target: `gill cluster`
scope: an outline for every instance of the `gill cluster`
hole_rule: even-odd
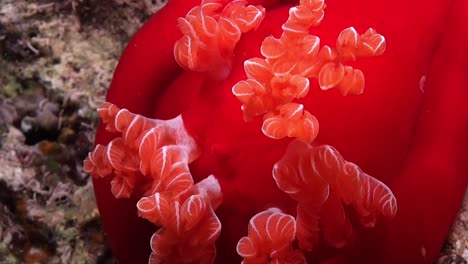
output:
[[[264,58],[252,58],[244,62],[244,66],[248,79],[237,83],[232,89],[233,93],[241,102],[245,120],[248,121],[257,116],[264,115],[263,132],[266,136],[273,138],[293,137],[308,143],[312,142],[318,134],[318,120],[301,105],[293,102],[293,100],[306,97],[309,91],[311,78],[317,79],[321,90],[327,90],[333,88],[338,89],[342,95],[355,94],[361,94],[364,90],[364,76],[362,71],[343,64],[343,62],[363,57],[381,55],[385,49],[385,38],[372,29],[368,29],[363,35],[358,35],[355,29],[351,27],[342,31],[337,38],[336,48],[332,48],[326,45],[320,47],[320,38],[309,33],[310,28],[319,25],[324,16],[325,4],[323,0],[301,0],[299,6],[291,7],[288,19],[282,26],[283,32],[279,39],[272,36],[265,38],[260,49]]]
[[[310,89],[310,79],[317,79],[320,89],[325,90],[335,88],[343,95],[358,95],[363,93],[365,80],[363,72],[343,63],[365,57],[381,55],[385,49],[385,38],[370,27],[362,36],[352,27],[343,30],[338,36],[335,49],[325,45],[320,48],[320,38],[309,33],[310,28],[319,25],[324,16],[325,0],[301,0],[299,5],[290,9],[288,20],[282,25],[283,33],[279,39],[269,36],[263,42],[260,49],[264,58],[252,58],[244,62],[244,68],[248,79],[239,82],[233,86],[232,91],[242,104],[241,108],[246,122],[263,115],[262,132],[268,137],[276,139],[287,137],[296,138],[289,145],[283,158],[275,164],[272,174],[279,188],[297,202],[296,218],[275,208],[268,209],[255,215],[249,223],[248,235],[240,240],[237,248],[238,254],[244,258],[244,263],[306,263],[305,252],[310,252],[321,237],[333,247],[343,247],[351,237],[352,227],[345,210],[345,205],[355,209],[363,225],[374,226],[379,215],[393,217],[396,213],[396,200],[390,189],[381,182],[365,173],[356,164],[346,161],[333,146],[311,144],[318,135],[319,125],[317,118],[293,100],[306,97]]]
[[[261,6],[247,5],[247,0],[222,1],[224,0],[203,0],[200,6],[197,6],[191,9],[185,18],[178,18],[178,25],[184,36],[175,43],[174,52],[175,58],[178,63],[187,70],[208,73],[213,77],[217,79],[225,79],[231,71],[234,49],[241,37],[241,34],[256,29],[260,24],[265,16],[265,9]]]
[[[122,134],[110,142],[107,146],[97,145],[84,162],[84,170],[94,177],[113,177],[111,183],[111,191],[116,198],[127,198],[131,195],[138,195],[142,196],[137,204],[138,214],[160,228],[151,238],[151,250],[150,263],[211,263],[216,256],[216,249],[214,244],[220,233],[221,224],[214,211],[222,201],[221,189],[217,180],[212,175],[195,184],[187,165],[199,156],[199,152],[195,143],[184,127],[182,118],[179,116],[171,120],[161,120],[146,118],[140,115],[133,114],[110,103],[106,103],[98,109],[100,116],[108,131]],[[143,193],[139,193],[135,186],[139,186]]]

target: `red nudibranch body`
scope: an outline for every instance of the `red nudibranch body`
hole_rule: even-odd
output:
[[[468,57],[464,47],[468,46],[468,5],[464,0],[442,1],[370,1],[307,0],[293,1],[269,0],[171,0],[132,39],[122,57],[109,90],[106,103],[98,110],[103,121],[96,138],[97,145],[84,164],[84,168],[93,175],[99,210],[114,253],[122,263],[180,263],[417,263],[433,263],[458,208],[467,184],[468,108],[464,107],[468,92]]]

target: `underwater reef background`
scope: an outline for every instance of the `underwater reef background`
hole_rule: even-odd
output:
[[[117,263],[106,244],[94,198],[91,177],[82,171],[82,162],[93,145],[95,131],[99,120],[95,109],[102,103],[120,55],[128,40],[148,18],[162,6],[162,2],[146,0],[0,0],[0,263]],[[442,249],[438,263],[468,263],[468,195],[465,195],[464,204]]]

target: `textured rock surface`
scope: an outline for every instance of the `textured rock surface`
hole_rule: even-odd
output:
[[[110,263],[114,261],[106,243],[94,199],[90,176],[82,172],[82,160],[91,148],[98,119],[94,109],[102,102],[121,52],[129,38],[142,24],[153,10],[141,1],[106,1],[0,0],[0,247],[0,263]]]

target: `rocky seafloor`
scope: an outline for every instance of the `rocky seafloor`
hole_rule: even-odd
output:
[[[161,5],[160,1],[134,0],[0,0],[0,263],[115,263],[102,230],[99,215],[94,200],[90,176],[82,172],[82,161],[91,149],[98,120],[95,109],[102,103],[120,54],[131,36]],[[442,250],[438,263],[468,263],[468,196],[466,196],[464,205]]]

